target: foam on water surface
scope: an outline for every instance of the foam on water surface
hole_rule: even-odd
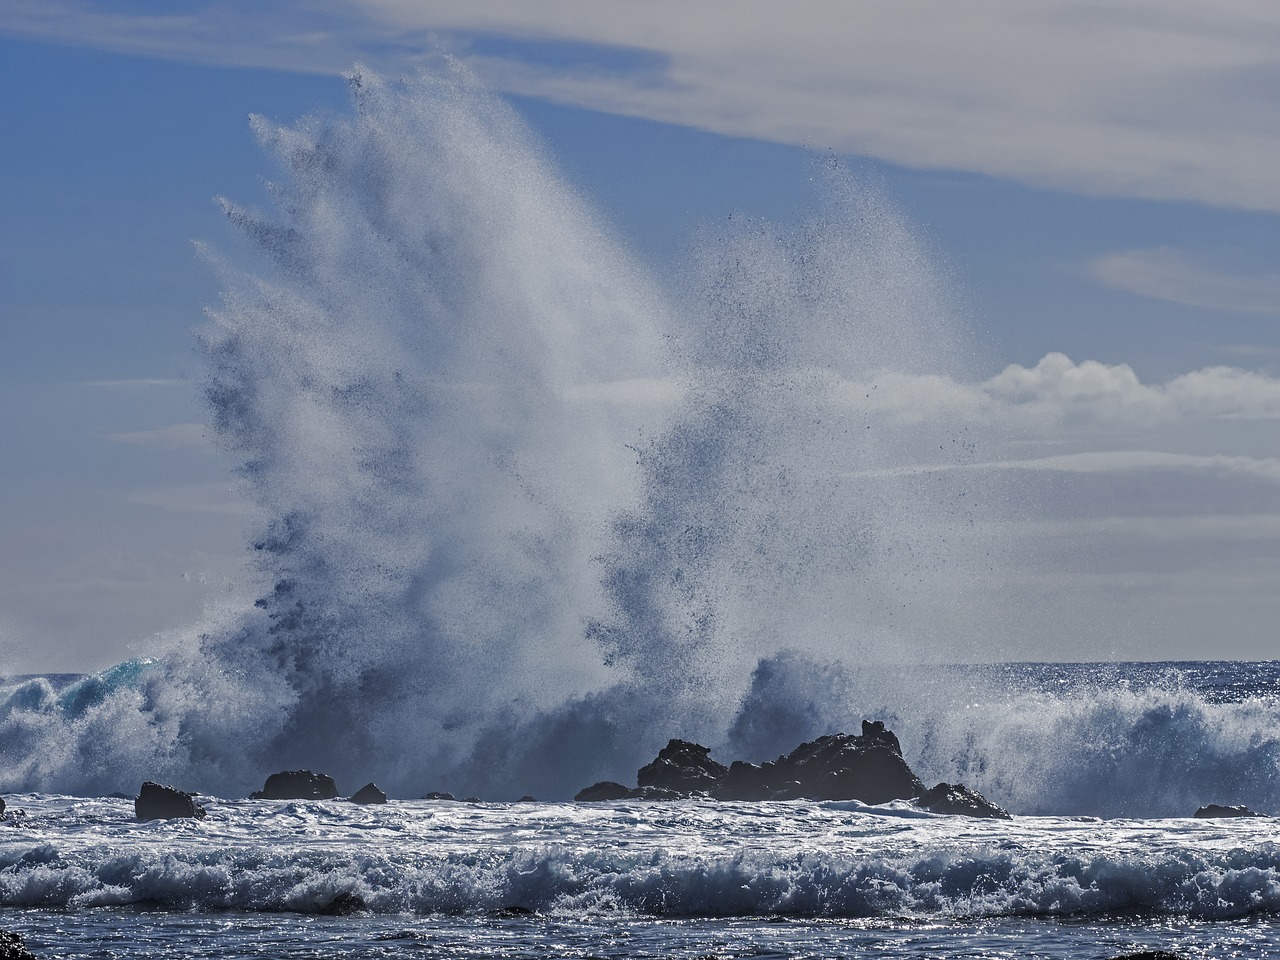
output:
[[[503,911],[558,916],[870,918],[1101,917],[1125,913],[1220,920],[1272,914],[1280,908],[1280,852],[1273,820],[1099,820],[1091,818],[1020,818],[1010,822],[929,815],[900,802],[872,809],[856,803],[759,803],[470,804],[444,801],[395,801],[382,808],[340,802],[205,801],[210,814],[204,821],[134,822],[129,802],[28,795],[11,801],[25,812],[0,826],[0,905],[11,908],[76,909],[145,905],[173,910],[213,910],[480,916]]]

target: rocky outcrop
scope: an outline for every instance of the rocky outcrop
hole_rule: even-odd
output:
[[[203,819],[206,815],[205,808],[195,802],[193,793],[178,790],[172,787],[148,781],[142,784],[139,793],[134,799],[135,815],[139,821],[188,818]]]
[[[630,796],[631,789],[619,783],[611,781],[602,781],[585,788],[577,793],[573,799],[577,802],[599,802],[626,799]]]
[[[350,802],[361,804],[384,804],[388,802],[387,794],[380,789],[376,784],[370,782],[363,787],[349,798]]]
[[[19,934],[13,932],[0,930],[0,960],[37,960],[36,956],[27,949],[23,937]]]
[[[1194,818],[1225,818],[1248,817],[1262,817],[1266,814],[1255,812],[1243,805],[1233,806],[1224,806],[1216,804],[1209,804],[1196,810]]]
[[[422,799],[427,800],[436,800],[455,801],[456,799],[454,795],[450,793],[441,791],[432,791],[423,795]]]
[[[940,783],[921,794],[915,801],[918,806],[933,813],[995,819],[1012,819],[1010,814],[978,793],[960,784]]]
[[[727,772],[727,767],[709,758],[710,748],[691,742],[672,738],[654,760],[637,772],[637,783],[640,788],[651,787],[686,795],[708,793],[717,787]]]
[[[338,798],[339,793],[332,777],[324,774],[315,774],[308,770],[276,772],[268,777],[262,791],[256,791],[250,795],[250,799],[285,800],[325,800]]]
[[[863,721],[861,735],[831,734],[803,744],[774,761],[757,764],[737,760],[727,767],[711,758],[709,748],[685,740],[671,739],[654,761],[639,769],[636,789],[608,780],[582,790],[574,799],[581,802],[632,799],[652,800],[698,798],[744,801],[807,799],[820,800],[857,800],[868,804],[927,797],[920,805],[935,812],[1005,819],[1010,814],[963,785],[940,784],[928,792],[903,759],[898,738],[879,721]]]
[[[4,797],[0,797],[0,818],[4,817],[5,806],[5,802],[3,798]]]

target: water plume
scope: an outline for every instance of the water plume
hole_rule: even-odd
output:
[[[833,163],[815,162],[823,205],[792,228],[740,217],[692,238],[680,274],[663,283],[648,275],[566,183],[512,110],[448,63],[437,72],[392,84],[362,69],[350,76],[351,113],[252,128],[279,168],[266,211],[223,203],[242,245],[209,254],[225,290],[200,334],[212,427],[240,460],[242,487],[266,518],[252,545],[265,588],[251,608],[222,607],[157,662],[139,662],[69,699],[37,681],[0,709],[3,789],[114,790],[162,777],[220,795],[244,795],[274,769],[312,766],[351,786],[375,778],[395,796],[442,788],[493,796],[566,796],[594,778],[627,778],[671,735],[760,759],[829,729],[854,729],[863,716],[884,715],[931,771],[956,773],[968,755],[948,730],[972,730],[960,704],[930,703],[918,684],[877,685],[892,663],[999,658],[989,639],[956,631],[951,614],[984,568],[983,518],[999,510],[1000,492],[977,472],[915,470],[975,456],[956,423],[894,419],[869,400],[884,375],[963,376],[970,345],[931,258],[880,192]]]

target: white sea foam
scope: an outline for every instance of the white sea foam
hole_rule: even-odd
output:
[[[349,908],[377,913],[472,914],[517,910],[577,916],[595,912],[666,916],[949,917],[1140,914],[1232,918],[1280,910],[1280,854],[1272,820],[1156,821],[1032,818],[995,822],[920,814],[901,803],[874,809],[857,804],[771,803],[468,804],[417,800],[368,809],[343,802],[285,803],[210,800],[207,820],[134,823],[128,803],[24,795],[13,799],[26,815],[0,827],[0,905],[51,909],[142,904],[170,909],[321,912]]]

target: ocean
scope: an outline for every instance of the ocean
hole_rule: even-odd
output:
[[[874,807],[855,802],[473,802],[395,798],[384,806],[332,801],[261,801],[202,795],[206,820],[136,822],[130,799],[11,793],[0,829],[0,928],[15,930],[43,957],[326,957],[843,957],[1000,957],[1105,958],[1142,949],[1166,949],[1188,957],[1280,957],[1280,839],[1275,818],[1194,819],[1192,801],[1175,816],[1098,816],[1077,805],[1073,790],[1055,815],[1052,795],[1042,795],[1029,815],[994,790],[999,774],[981,783],[993,800],[1013,806],[1012,821],[934,815],[901,800]],[[1081,707],[1106,687],[1125,687],[1148,706],[1130,717],[1129,743],[1142,743],[1142,728],[1155,724],[1172,749],[1198,715],[1200,747],[1219,742],[1202,770],[1189,754],[1182,775],[1200,804],[1250,802],[1259,813],[1280,810],[1280,662],[1257,663],[1025,664],[937,668],[929,671],[972,693],[997,681]],[[1238,762],[1259,777],[1252,783],[1219,775],[1227,759],[1213,724],[1231,716],[1269,718],[1269,725],[1240,732]],[[1168,794],[1163,765],[1137,770],[1128,795],[1158,809]],[[991,767],[1028,768],[1013,745],[987,759]],[[1078,739],[1112,751],[1111,729],[1080,729]],[[929,781],[928,762],[904,739],[903,756]],[[1097,782],[1096,809],[1111,806],[1107,782]],[[1259,748],[1270,754],[1269,770],[1255,767]]]

